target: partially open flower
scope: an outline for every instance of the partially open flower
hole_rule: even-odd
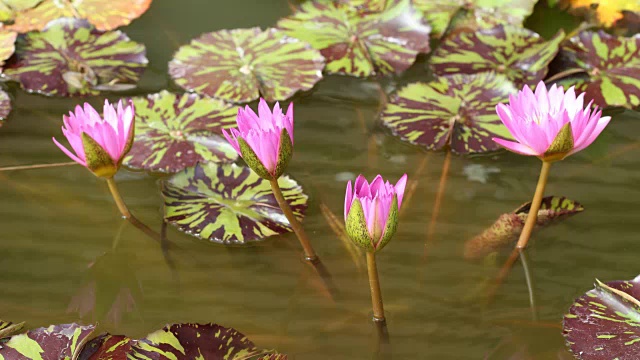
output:
[[[125,107],[122,101],[118,101],[117,108],[105,100],[102,118],[90,104],[85,103],[84,108],[78,105],[73,112],[63,118],[64,123],[62,130],[73,150],[73,153],[53,138],[54,143],[68,156],[73,160],[86,167],[98,177],[112,178],[118,170],[126,153],[130,150],[134,136],[134,123],[135,113],[133,104],[130,100]]]
[[[495,138],[493,140],[510,151],[525,155],[537,156],[544,161],[557,161],[584,149],[594,141],[610,121],[610,116],[602,117],[602,112],[596,107],[591,110],[592,100],[584,108],[584,94],[576,96],[574,86],[564,92],[562,87],[554,85],[548,90],[543,82],[540,82],[534,92],[527,85],[516,95],[511,95],[509,105],[497,104],[496,111],[516,142]]]
[[[369,184],[361,174],[356,180],[353,189],[351,181],[347,184],[344,214],[347,234],[357,245],[364,248],[368,251],[377,251],[383,248],[389,241],[395,232],[397,227],[398,215],[407,181],[406,173],[398,181],[395,186],[386,181],[379,175]]]
[[[230,134],[223,128],[223,134],[229,142],[252,170],[264,179],[278,179],[284,171],[292,156],[293,138],[293,102],[289,106],[285,116],[280,108],[279,103],[274,104],[273,113],[264,99],[260,99],[258,110],[258,115],[248,106],[238,109],[237,121],[238,129],[230,129]]]

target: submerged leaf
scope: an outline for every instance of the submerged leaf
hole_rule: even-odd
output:
[[[75,359],[95,328],[93,325],[83,326],[76,324],[64,324],[62,325],[52,325],[46,328],[40,328],[28,331],[27,333],[13,336],[0,345],[0,359],[11,360],[42,360]]]
[[[199,164],[175,175],[163,182],[162,191],[165,202],[165,219],[186,233],[214,242],[226,244],[245,244],[251,241],[260,241],[269,236],[291,231],[289,223],[279,207],[268,181],[261,178],[249,168],[230,164]],[[307,197],[298,184],[287,176],[282,176],[277,180],[295,215],[301,219],[306,207]]]
[[[217,100],[193,94],[176,95],[167,91],[133,99],[136,112],[135,139],[132,148],[123,161],[125,165],[133,168],[172,173],[194,165],[199,162],[231,162],[237,158],[237,153],[233,148],[221,135],[221,128],[235,127],[237,107]]]
[[[261,96],[268,101],[285,100],[298,91],[310,90],[322,77],[321,71],[324,66],[324,59],[317,50],[312,49],[308,44],[287,36],[279,30],[269,29],[263,31],[259,28],[224,30],[203,34],[178,50],[169,64],[169,73],[178,85],[187,90],[234,102],[249,102]]]
[[[499,148],[491,137],[509,137],[509,133],[500,120],[495,111],[496,104],[508,101],[509,95],[517,91],[514,85],[503,75],[486,72],[472,75],[457,75],[440,77],[428,83],[412,83],[401,89],[393,96],[381,115],[384,125],[403,140],[433,150],[448,148],[454,153],[463,154],[493,151]]]
[[[569,0],[568,2],[572,9],[580,11],[595,12],[595,18],[600,25],[607,27],[611,27],[624,18],[625,12],[640,12],[640,1],[636,0]]]
[[[3,120],[7,118],[10,113],[12,109],[11,99],[8,93],[3,90],[0,89],[0,120]],[[0,127],[2,125],[1,121],[0,123]]]
[[[21,330],[24,326],[25,323],[23,322],[15,324],[11,322],[7,322],[0,320],[0,339],[10,336]]]
[[[356,2],[324,1],[315,0],[303,3],[298,10],[291,16],[280,20],[277,25],[289,35],[308,42],[315,48],[320,50],[327,61],[326,72],[360,76],[367,76],[402,72],[412,65],[418,53],[429,53],[429,39],[430,27],[424,23],[418,13],[411,5],[410,0],[402,0],[391,2],[376,0],[360,0]]]
[[[132,41],[121,31],[102,32],[97,30],[85,20],[67,19],[60,19],[50,23],[42,32],[34,32],[18,36],[15,55],[5,65],[5,75],[13,80],[19,81],[24,89],[30,92],[36,92],[47,95],[67,96],[78,95],[94,95],[100,93],[95,87],[106,84],[131,84],[137,82],[148,62],[144,45]]]

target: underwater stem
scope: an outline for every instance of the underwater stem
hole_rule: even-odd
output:
[[[113,178],[107,178],[107,182],[112,195],[117,206],[122,215],[126,219],[131,219],[131,214],[128,209],[118,190],[117,186]]]
[[[367,258],[367,264],[370,288],[373,308],[374,320],[377,321],[385,321],[384,311],[382,297],[380,287],[378,274],[375,256],[375,252],[369,252],[368,250],[366,254]]]
[[[543,161],[539,178],[529,212],[528,213],[524,227],[516,246],[519,249],[523,249],[526,247],[537,220],[538,212],[540,208],[544,193],[551,165],[551,162]]]

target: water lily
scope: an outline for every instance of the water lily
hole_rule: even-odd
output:
[[[277,179],[284,171],[292,155],[293,137],[293,103],[290,104],[285,115],[282,111],[278,102],[271,111],[265,99],[260,98],[257,114],[248,106],[238,109],[237,121],[238,129],[230,129],[230,133],[223,129],[223,135],[245,161],[257,174],[266,179]]]

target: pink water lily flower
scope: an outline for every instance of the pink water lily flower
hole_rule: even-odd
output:
[[[265,100],[261,98],[259,103],[257,115],[249,106],[238,109],[237,120],[238,129],[230,129],[230,133],[223,129],[224,136],[238,153],[256,173],[265,178],[278,178],[282,173],[291,156],[293,141],[293,102],[289,105],[286,115],[282,112],[279,103],[276,103],[272,112]]]
[[[554,83],[548,91],[542,80],[533,92],[529,86],[525,86],[517,95],[511,95],[509,104],[498,104],[496,110],[500,118],[516,141],[494,138],[493,140],[510,151],[525,155],[536,156],[546,161],[553,161],[560,160],[585,148],[592,143],[609,123],[610,117],[602,117],[602,111],[597,108],[591,108],[592,100],[584,107],[584,94],[576,95],[574,87],[570,87],[566,92]]]
[[[68,156],[73,160],[86,167],[98,176],[109,177],[114,175],[121,163],[124,156],[130,148],[133,141],[134,123],[135,112],[133,104],[130,100],[125,107],[120,100],[116,107],[105,100],[102,118],[90,104],[85,103],[83,107],[77,105],[74,112],[70,112],[68,116],[63,116],[63,123],[62,132],[67,139],[73,152],[68,149],[53,138],[54,143]]]
[[[376,251],[380,249],[389,241],[395,230],[397,223],[397,212],[401,206],[408,175],[404,174],[394,186],[388,181],[384,181],[381,175],[377,175],[370,185],[362,175],[358,176],[353,187],[350,180],[347,185],[345,200],[344,215],[348,233],[351,238],[365,248]],[[359,219],[355,216],[349,216],[357,201],[360,205],[357,211],[363,210],[364,219]],[[397,199],[397,208],[393,207],[394,199]],[[357,223],[363,220],[365,223]]]

